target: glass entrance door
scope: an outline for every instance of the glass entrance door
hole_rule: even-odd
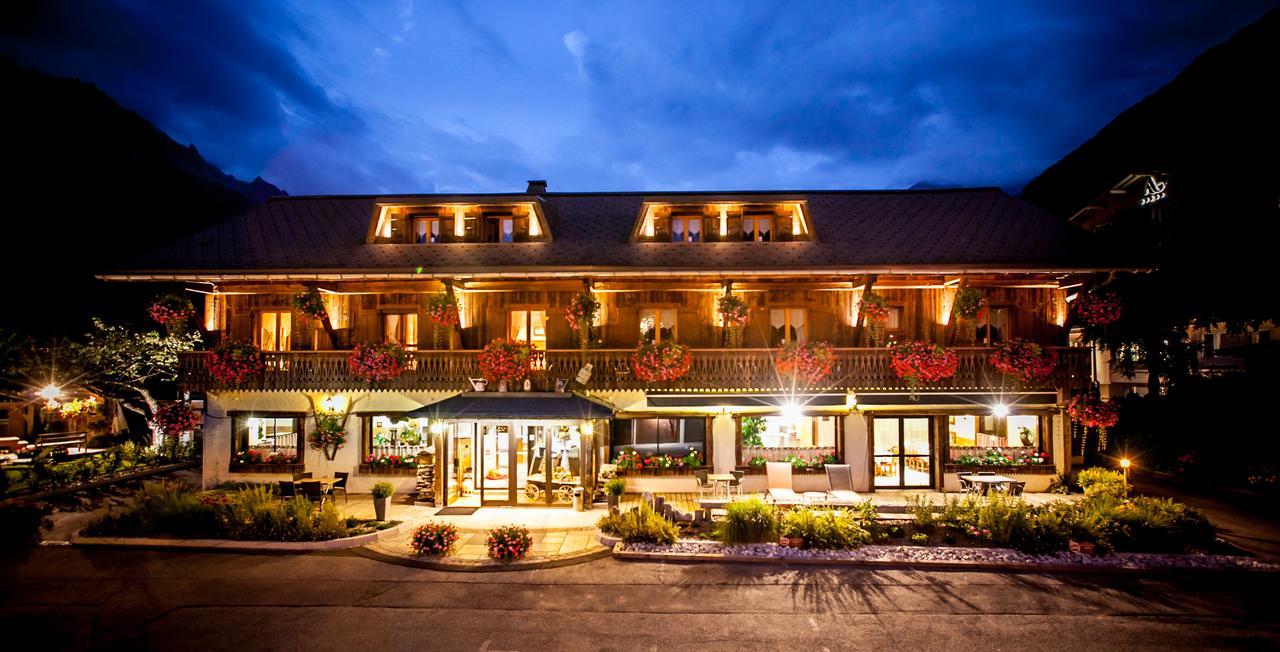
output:
[[[479,428],[480,452],[480,492],[482,505],[510,505],[515,503],[515,475],[512,471],[518,467],[516,457],[517,447],[513,435],[513,430],[511,424],[480,424]]]
[[[873,446],[874,483],[876,487],[891,488],[926,488],[932,486],[931,459],[931,438],[930,419],[926,417],[875,417],[874,421]]]

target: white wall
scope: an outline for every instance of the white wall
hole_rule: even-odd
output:
[[[726,415],[716,415],[712,421],[712,446],[714,458],[713,463],[713,473],[728,473],[736,468],[736,427],[733,417]]]
[[[850,465],[853,478],[853,486],[856,491],[869,491],[871,487],[870,464],[867,453],[868,439],[867,425],[865,415],[856,411],[844,416],[845,454],[845,462]]]

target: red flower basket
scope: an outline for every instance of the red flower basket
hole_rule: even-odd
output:
[[[880,295],[873,293],[865,293],[858,305],[858,310],[863,316],[865,321],[872,324],[882,324],[888,321],[889,315],[889,307],[885,299]]]
[[[891,365],[898,377],[906,380],[913,391],[925,383],[953,377],[958,370],[958,357],[954,349],[946,348],[928,342],[910,342],[894,347],[892,352]]]
[[[214,349],[210,356],[209,371],[214,380],[221,385],[231,387],[241,386],[259,377],[265,368],[261,352],[253,343],[231,340],[227,340]]]
[[[791,375],[804,380],[809,383],[818,383],[830,375],[834,362],[834,353],[831,345],[826,342],[815,342],[802,345],[793,343],[785,345],[779,352],[775,359],[775,368],[780,375]]]
[[[176,294],[166,294],[155,299],[148,309],[148,315],[155,321],[163,325],[168,332],[175,334],[180,333],[184,328],[187,322],[197,314],[194,305],[190,299],[184,296]]]
[[[1090,326],[1106,326],[1118,320],[1121,315],[1122,305],[1118,297],[1115,293],[1107,291],[1097,291],[1084,294],[1074,302],[1072,309],[1083,322]]]
[[[409,354],[400,343],[387,343],[375,345],[357,343],[348,357],[349,372],[357,378],[367,383],[390,380],[401,376],[407,368]]]
[[[460,536],[458,528],[454,525],[448,523],[428,522],[414,529],[409,546],[413,554],[420,556],[443,556],[448,554],[457,542]]]
[[[452,328],[460,323],[459,309],[454,298],[446,293],[439,293],[428,298],[425,311],[428,319],[436,326],[448,329]]]
[[[483,377],[490,382],[501,381],[519,381],[529,376],[531,372],[533,350],[528,343],[504,339],[497,339],[490,342],[478,355],[478,363]]]
[[[565,318],[572,330],[578,332],[585,328],[590,328],[596,314],[602,305],[591,292],[583,292],[574,296],[566,309]]]
[[[311,288],[304,292],[294,296],[292,302],[294,309],[315,320],[323,322],[328,319],[327,310],[322,296],[317,289]]]
[[[1115,426],[1118,422],[1119,416],[1118,409],[1112,401],[1104,400],[1092,395],[1081,395],[1072,399],[1067,406],[1067,414],[1072,421],[1091,428],[1109,428]]]
[[[202,427],[202,416],[185,403],[178,402],[160,405],[152,419],[152,425],[158,429],[166,436],[175,438],[188,431],[195,431]]]
[[[508,525],[489,530],[486,542],[489,556],[493,559],[500,561],[512,561],[525,557],[532,546],[532,538],[527,528],[516,525]]]
[[[718,298],[717,308],[725,327],[743,327],[748,323],[749,308],[745,300],[739,297],[731,295],[728,295]]]
[[[1053,350],[1044,348],[1037,344],[1018,340],[1010,340],[991,354],[989,361],[996,370],[1004,374],[1016,377],[1027,382],[1034,382],[1046,379],[1053,373],[1057,363],[1057,355]]]
[[[691,367],[692,361],[692,354],[689,347],[671,342],[666,341],[659,343],[643,344],[631,357],[631,366],[637,379],[647,382],[659,382],[676,380],[686,375]]]

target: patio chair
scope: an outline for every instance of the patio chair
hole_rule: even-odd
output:
[[[304,479],[308,479],[313,477],[313,472],[304,472],[300,471],[293,473],[293,478],[295,481]]]
[[[348,478],[350,474],[346,472],[335,472],[333,477],[337,478],[330,490],[330,494],[336,498],[337,492],[341,492],[344,498],[344,502],[349,502],[347,487]]]
[[[323,484],[319,481],[305,481],[298,483],[298,492],[322,509],[326,495]]]
[[[802,502],[801,496],[792,489],[792,467],[790,463],[782,462],[767,462],[766,467],[768,493],[774,502],[789,504],[798,504]]]
[[[715,486],[708,478],[708,472],[705,470],[695,470],[694,475],[697,482],[698,491],[700,499],[706,492],[705,490],[712,489],[714,498],[714,492]]]
[[[847,464],[827,464],[823,466],[827,474],[829,499],[828,504],[832,502],[844,504],[856,504],[862,499],[854,490],[851,466]]]
[[[282,480],[279,483],[279,494],[281,499],[286,501],[290,500],[296,496],[294,481]]]
[[[1026,482],[1020,481],[1013,481],[1008,483],[1006,491],[1009,496],[1022,496],[1025,491]]]
[[[745,475],[744,471],[734,470],[729,472],[733,476],[733,480],[729,482],[728,489],[737,495],[741,497],[742,481]]]
[[[978,484],[964,478],[964,476],[968,473],[962,472],[956,474],[961,488],[961,493],[972,494],[977,494],[981,493],[981,489]]]

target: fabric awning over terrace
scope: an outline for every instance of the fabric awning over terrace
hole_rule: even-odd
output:
[[[425,405],[404,415],[411,418],[450,419],[468,418],[473,419],[597,419],[608,418],[613,415],[613,409],[601,403],[572,394],[548,393],[486,393],[464,393],[433,404]]]

